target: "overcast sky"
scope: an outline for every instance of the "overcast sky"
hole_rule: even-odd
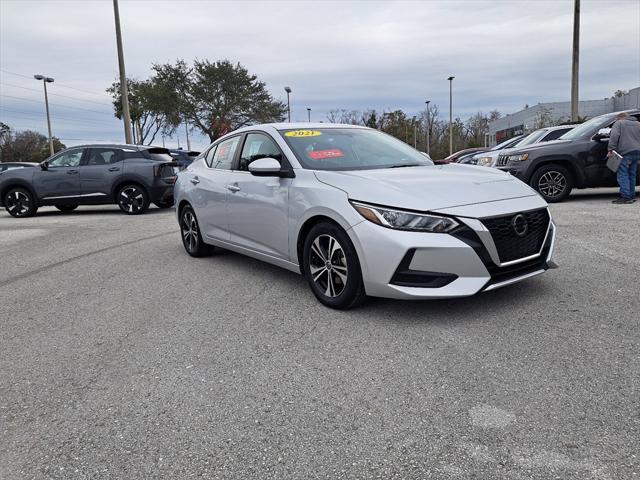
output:
[[[149,76],[151,63],[195,59],[227,59],[240,63],[266,83],[275,98],[285,100],[284,85],[292,86],[292,118],[306,121],[306,107],[312,108],[312,120],[324,120],[329,109],[403,109],[411,115],[423,109],[427,99],[438,105],[442,116],[448,116],[448,75],[454,75],[454,115],[464,119],[479,110],[510,113],[539,102],[568,101],[570,94],[573,0],[453,1],[233,1],[119,1],[127,74],[141,79]],[[95,141],[123,141],[121,122],[113,119],[110,101],[104,90],[118,75],[112,1],[0,0],[0,120],[17,129],[33,129],[46,133],[41,87],[31,76],[37,72],[56,78],[49,90],[54,134],[70,145]],[[584,100],[610,97],[615,90],[640,86],[640,0],[582,0],[580,74],[580,98]],[[176,146],[177,138],[167,140],[167,146]],[[197,147],[207,142],[196,137]],[[184,130],[179,137],[184,145]]]

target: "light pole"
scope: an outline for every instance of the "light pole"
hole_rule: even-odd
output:
[[[307,108],[308,116],[308,122],[310,122],[311,110],[311,108]]]
[[[418,148],[417,147],[417,129],[416,116],[413,116],[412,121],[414,128],[414,149]]]
[[[45,100],[46,111],[48,130],[49,143],[50,153],[52,155],[54,154],[54,150],[52,138],[52,133],[51,129],[50,116],[48,102],[48,97],[46,83],[53,83],[54,79],[50,77],[43,76],[43,75],[38,74],[34,75],[34,79],[43,81]]]
[[[571,116],[574,123],[578,121],[579,109],[579,41],[580,19],[580,0],[574,0],[574,13],[573,36],[572,68],[571,95]]]
[[[284,89],[287,94],[287,104],[288,120],[289,124],[291,121],[290,102],[290,94],[292,91],[292,90],[289,86],[285,86]]]
[[[125,142],[128,144],[132,144],[132,138],[131,121],[128,98],[128,88],[125,70],[124,58],[123,53],[122,38],[120,26],[119,10],[118,5],[118,0],[113,0],[117,47],[120,78],[120,89],[125,135]]]
[[[447,79],[450,83],[450,110],[449,121],[450,119],[449,126],[449,155],[452,155],[453,151],[453,140],[452,133],[453,135],[452,122],[452,82],[455,77],[451,76]]]
[[[427,112],[427,123],[426,142],[426,146],[427,154],[430,155],[430,112],[429,107],[430,101],[428,100],[426,101],[425,101]]]

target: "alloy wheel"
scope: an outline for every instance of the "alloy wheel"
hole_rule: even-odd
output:
[[[544,195],[551,198],[561,195],[567,187],[567,179],[561,172],[550,170],[552,171],[545,172],[540,178],[538,182],[538,190]]]
[[[133,186],[129,186],[121,189],[119,196],[119,204],[123,211],[130,213],[137,213],[144,210],[145,202],[144,193],[137,187]]]
[[[196,220],[194,215],[189,209],[183,213],[182,218],[181,227],[184,244],[189,252],[195,252],[198,244],[198,228]]]
[[[326,234],[322,234],[315,238],[311,246],[309,257],[309,267],[312,279],[319,289],[326,297],[337,297],[343,292],[346,286],[348,277],[348,272],[347,263],[344,251],[340,244],[333,236]]]
[[[13,215],[18,217],[22,216],[26,216],[32,206],[32,202],[30,197],[25,193],[16,189],[15,191],[9,193],[6,198],[6,207],[9,212]]]

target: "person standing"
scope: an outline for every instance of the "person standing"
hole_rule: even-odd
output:
[[[613,124],[608,145],[608,155],[611,156],[613,151],[615,151],[622,156],[621,162],[617,171],[617,179],[620,189],[619,198],[611,202],[617,204],[629,204],[635,202],[635,190],[638,167],[640,159],[640,122],[635,116],[629,116],[626,112],[621,112],[617,117],[617,121]]]

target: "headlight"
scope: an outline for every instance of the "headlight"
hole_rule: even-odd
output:
[[[432,215],[422,214],[398,210],[355,202],[351,202],[352,206],[366,219],[372,222],[385,227],[399,230],[420,231],[436,233],[447,233],[456,228],[459,224],[451,218]]]
[[[527,152],[522,154],[509,155],[507,158],[507,161],[514,162],[520,161],[524,161],[528,160],[529,156]]]
[[[477,165],[484,166],[491,166],[491,165],[493,162],[493,158],[491,157],[482,157],[478,160]]]

